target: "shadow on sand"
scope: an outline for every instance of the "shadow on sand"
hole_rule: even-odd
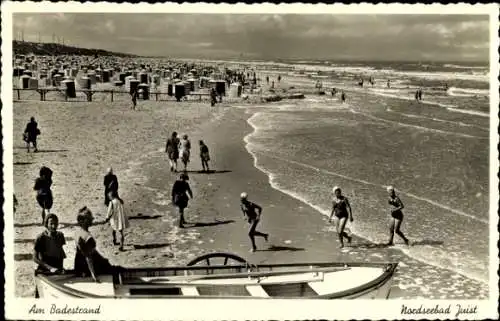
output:
[[[187,171],[178,171],[179,175],[181,173],[186,173],[207,174],[214,174],[229,173],[233,171],[229,170],[211,170],[207,171],[199,170],[189,170]]]
[[[66,152],[70,150],[62,149],[49,149],[43,150],[45,149],[40,149],[36,152],[39,153],[51,153]]]
[[[171,245],[170,243],[152,243],[150,244],[133,244],[134,249],[153,249],[167,247]]]
[[[306,250],[303,248],[299,248],[287,246],[278,246],[272,245],[267,248],[268,249],[258,250],[259,251],[271,251],[275,252],[282,251],[291,251],[293,252],[298,251],[302,251]]]
[[[234,220],[227,220],[223,221],[207,222],[186,222],[184,226],[184,228],[203,227],[208,227],[212,226],[223,225],[227,224],[234,223]]]
[[[390,248],[394,246],[389,246],[385,243],[356,243],[358,244],[353,244],[346,246],[349,248],[369,249],[382,248]],[[436,246],[442,245],[445,243],[442,241],[433,240],[423,239],[425,240],[420,240],[412,242],[410,239],[410,247],[417,246],[433,245]],[[399,244],[399,243],[394,244],[397,245],[404,245],[403,243]]]
[[[18,253],[14,254],[14,260],[17,261],[24,261],[33,260],[33,254],[31,253]]]
[[[128,219],[131,220],[143,220],[154,219],[162,217],[162,215],[145,215],[141,213],[139,213],[135,216],[129,216]]]
[[[14,162],[13,165],[29,165],[34,164],[33,162]]]
[[[15,222],[14,227],[25,227],[38,226],[42,226],[44,225],[40,222],[34,222],[32,223],[16,223]]]
[[[20,244],[33,243],[35,242],[35,239],[16,239],[15,238],[14,243]],[[68,241],[72,241],[75,240],[71,237],[67,237],[66,235],[65,240]]]

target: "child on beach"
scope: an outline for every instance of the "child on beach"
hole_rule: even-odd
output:
[[[167,139],[165,152],[167,153],[169,159],[171,172],[177,172],[177,161],[179,157],[179,145],[180,141],[177,137],[177,132],[174,131],[169,139],[168,140]]]
[[[49,167],[42,166],[39,172],[39,177],[35,180],[35,184],[33,189],[37,192],[36,199],[38,203],[42,209],[42,224],[44,224],[46,214],[49,214],[51,208],[53,204],[53,198],[51,190],[52,180],[52,171]]]
[[[209,166],[208,162],[210,159],[208,146],[202,140],[199,141],[200,149],[200,156],[203,169],[203,172],[209,172]]]
[[[108,206],[110,202],[109,194],[111,191],[115,191],[118,196],[118,191],[119,185],[117,177],[113,172],[113,170],[111,167],[107,169],[107,173],[104,177],[104,183],[103,181],[104,187],[104,200],[105,206]]]
[[[37,237],[34,244],[34,249],[33,260],[38,266],[34,274],[43,273],[48,273],[55,274],[53,273],[63,272],[63,262],[66,257],[63,247],[66,243],[63,232],[57,231],[59,221],[57,216],[54,214],[48,214],[44,223],[46,229],[40,234]]]
[[[86,277],[91,276],[95,282],[99,283],[98,275],[111,273],[113,268],[109,261],[102,256],[97,250],[95,240],[88,230],[93,225],[93,216],[91,211],[86,207],[84,207],[79,210],[77,217],[77,222],[80,228],[76,233],[76,250],[74,266],[74,271],[76,275]]]
[[[179,216],[179,227],[183,228],[186,222],[184,216],[184,210],[188,204],[189,198],[193,199],[193,194],[190,187],[189,183],[187,182],[189,179],[188,175],[182,172],[179,179],[173,184],[172,193],[171,192],[172,198],[172,203],[178,208]]]
[[[125,231],[129,226],[129,222],[125,213],[123,202],[118,196],[117,190],[110,190],[109,195],[110,201],[107,214],[106,222],[110,222],[110,226],[112,227],[112,236],[114,245],[120,245],[119,250],[123,252],[124,240],[125,236],[124,235]],[[116,232],[120,232],[120,242],[118,243],[116,239]]]
[[[34,117],[31,117],[30,121],[26,126],[25,130],[23,134],[23,140],[26,142],[27,146],[27,152],[30,152],[30,143],[32,143],[34,148],[34,152],[38,152],[37,145],[37,138],[41,133],[37,126],[37,122],[36,122]]]
[[[243,213],[247,220],[250,225],[249,233],[248,234],[252,243],[252,247],[251,251],[255,252],[257,249],[255,241],[255,236],[265,237],[264,238],[267,243],[269,235],[270,234],[262,233],[256,230],[257,226],[260,221],[260,219],[262,212],[262,207],[254,203],[249,201],[247,193],[243,192],[240,196],[241,203],[240,206]]]
[[[389,194],[389,199],[388,201],[391,206],[391,221],[389,229],[390,229],[390,237],[387,246],[392,246],[393,244],[394,233],[398,234],[402,238],[406,245],[409,245],[409,240],[405,236],[400,230],[401,225],[403,220],[403,214],[402,210],[404,206],[400,198],[396,195],[394,187],[388,185],[387,190]]]
[[[184,134],[182,139],[179,144],[179,148],[180,152],[181,160],[184,165],[184,171],[187,171],[187,166],[190,160],[190,154],[191,144],[188,138],[188,135]]]
[[[329,219],[330,223],[334,214],[337,219],[336,222],[336,228],[338,235],[340,243],[340,248],[344,248],[344,243],[343,238],[347,239],[350,244],[353,238],[347,234],[344,230],[349,217],[350,222],[353,222],[352,210],[349,203],[348,199],[342,195],[341,189],[336,186],[333,189],[334,196],[332,210]]]

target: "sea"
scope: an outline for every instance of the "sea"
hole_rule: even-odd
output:
[[[407,258],[452,271],[486,285],[489,279],[489,205],[490,97],[489,66],[485,64],[433,63],[370,63],[346,64],[303,61],[290,63],[280,63],[280,68],[260,72],[261,77],[269,75],[277,87],[313,87],[319,80],[326,95],[306,95],[306,99],[245,107],[251,115],[248,121],[255,130],[245,138],[247,150],[254,156],[256,166],[268,175],[273,187],[315,208],[319,215],[329,215],[331,209],[332,187],[338,185],[350,200],[355,220],[349,227],[354,234],[375,244],[386,242],[388,238],[389,207],[386,186],[393,185],[405,205],[402,230],[414,245],[409,247],[397,247]],[[415,91],[420,88],[423,94],[422,101],[415,101]],[[339,98],[342,89],[346,95],[346,102],[342,103]],[[361,76],[365,80],[362,88],[358,83]],[[334,97],[331,93],[332,87],[339,91]],[[277,81],[278,73],[283,78],[282,83]],[[373,78],[373,85],[368,82],[369,76]]]

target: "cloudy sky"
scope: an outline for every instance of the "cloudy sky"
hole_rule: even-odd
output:
[[[42,42],[52,42],[53,33],[71,45],[144,55],[195,58],[223,58],[239,57],[242,53],[245,57],[260,59],[293,58],[298,59],[407,60],[464,61],[488,61],[489,49],[489,27],[488,16],[470,15],[330,15],[200,14],[188,14],[77,13],[14,14],[13,28],[14,38],[24,31],[24,41],[38,41],[40,35]]]

